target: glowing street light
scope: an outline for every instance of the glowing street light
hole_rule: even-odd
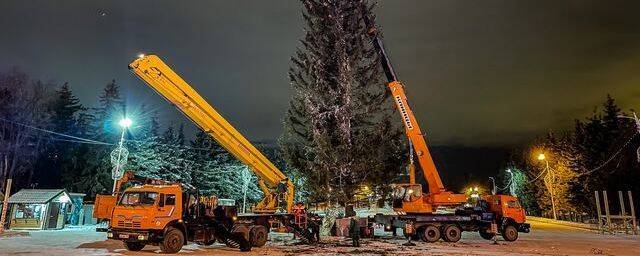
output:
[[[125,119],[120,120],[119,125],[124,128],[127,128],[131,126],[132,122],[132,120],[128,118],[123,118]]]
[[[544,153],[540,153],[538,156],[538,160],[542,161],[547,159],[546,158],[546,157]]]

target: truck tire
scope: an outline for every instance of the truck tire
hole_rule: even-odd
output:
[[[479,232],[480,235],[483,239],[488,240],[492,240],[494,238],[495,234],[486,229],[480,229]]]
[[[129,251],[141,251],[145,246],[145,244],[138,242],[124,242],[124,244],[125,248]]]
[[[512,242],[517,240],[518,238],[518,232],[515,226],[511,225],[507,225],[503,230],[502,232],[502,236],[505,241]]]
[[[462,231],[457,225],[453,224],[448,224],[443,227],[442,232],[443,232],[442,237],[444,241],[453,243],[457,242],[461,239],[461,235]]]
[[[441,234],[440,229],[433,225],[428,225],[424,227],[423,226],[421,237],[424,242],[432,243],[436,242],[441,238]]]
[[[250,241],[252,246],[255,247],[261,247],[265,245],[268,239],[268,233],[266,227],[261,225],[256,225],[258,226],[253,226],[250,231]]]
[[[184,237],[183,233],[179,230],[170,226],[166,231],[163,239],[159,244],[160,250],[164,253],[170,253],[168,254],[176,253],[180,251],[184,244]]]

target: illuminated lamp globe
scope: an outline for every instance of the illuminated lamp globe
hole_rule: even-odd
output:
[[[125,119],[120,120],[119,125],[123,127],[123,128],[127,128],[131,126],[132,122],[132,120],[128,118],[123,118]]]

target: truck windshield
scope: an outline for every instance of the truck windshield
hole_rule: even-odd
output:
[[[130,192],[125,192],[122,197],[120,201],[119,205],[132,206],[140,205],[149,206],[154,204],[156,200],[158,194],[154,192],[134,191]]]

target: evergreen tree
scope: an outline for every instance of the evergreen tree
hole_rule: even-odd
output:
[[[340,0],[303,0],[306,31],[301,47],[292,58],[292,66],[289,73],[293,91],[290,107],[284,120],[285,130],[280,142],[288,166],[302,173],[306,177],[313,201],[324,201],[330,196],[338,197],[343,202],[350,200],[360,185],[377,182],[385,176],[393,178],[404,168],[404,158],[400,156],[405,149],[399,123],[390,113],[393,109],[385,84],[380,81],[381,71],[375,50],[369,39],[363,18],[367,16],[373,21],[372,4],[363,0],[352,1]]]
[[[56,187],[61,182],[66,187],[75,174],[88,166],[79,163],[78,156],[87,157],[81,153],[86,151],[83,144],[71,142],[64,140],[53,141],[48,149],[46,157],[39,162],[44,165],[40,170],[46,171],[46,175],[42,174],[37,176],[46,178],[39,181],[40,185],[46,187]],[[69,87],[68,83],[64,83],[55,93],[55,98],[52,105],[52,119],[53,128],[56,132],[73,136],[82,136],[86,116],[85,114],[86,108],[81,105],[78,99],[73,93]]]

